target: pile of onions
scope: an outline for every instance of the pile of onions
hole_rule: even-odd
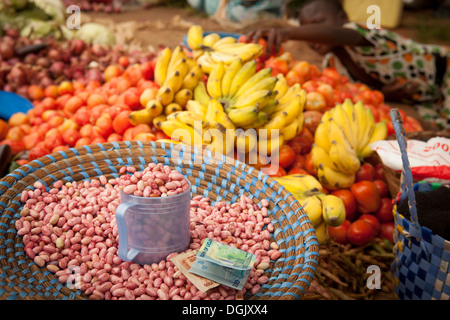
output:
[[[122,11],[122,9],[120,5],[115,5],[112,0],[99,0],[95,1],[85,0],[63,0],[64,4],[67,6],[73,5],[77,5],[81,10],[82,11],[86,12],[90,11],[94,12],[117,13]]]
[[[142,63],[155,59],[155,53],[133,51],[129,52],[119,47],[106,47],[96,44],[88,44],[80,39],[76,39],[63,42],[59,42],[52,38],[38,39],[32,40],[26,37],[22,37],[17,30],[8,29],[0,39],[0,90],[15,92],[27,98],[27,86],[32,85],[38,85],[42,88],[68,80],[75,80],[85,83],[90,80],[103,81],[103,72],[106,67],[112,64],[118,64],[121,57],[126,56],[129,63]],[[16,50],[32,45],[38,45],[43,43],[47,46],[43,49],[18,55]]]

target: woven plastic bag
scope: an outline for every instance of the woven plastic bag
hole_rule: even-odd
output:
[[[429,192],[438,185],[426,182],[414,183],[406,150],[405,132],[397,109],[391,109],[391,117],[402,154],[403,168],[402,174],[404,178],[401,183],[401,190],[394,202],[393,210],[395,223],[394,238],[395,243],[394,250],[394,259],[391,269],[394,279],[395,293],[400,300],[450,300],[450,241],[435,234],[429,228],[419,225],[414,191]],[[399,203],[405,199],[409,202],[410,220],[401,215],[397,210]]]

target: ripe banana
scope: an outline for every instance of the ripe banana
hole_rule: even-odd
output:
[[[291,193],[298,199],[303,199],[312,195],[315,195],[323,192],[323,187],[322,185],[313,175],[295,174],[292,175],[288,175],[280,177],[275,177],[274,179],[281,184]]]
[[[214,68],[215,64],[214,60],[211,58],[211,54],[207,51],[205,52],[197,58],[197,62],[201,68],[204,73],[209,74],[212,70]]]
[[[317,196],[319,197],[322,205],[322,209],[323,219],[327,225],[331,226],[336,227],[342,224],[346,218],[346,211],[344,203],[342,199],[334,195],[330,194],[321,194]]]
[[[230,91],[231,85],[236,75],[242,67],[242,63],[241,59],[237,59],[231,63],[226,69],[223,76],[222,81],[221,87],[222,95],[223,97],[228,98]]]
[[[173,101],[174,95],[175,94],[173,90],[169,87],[165,86],[163,86],[158,90],[157,94],[157,98],[163,106],[167,106],[168,105]]]
[[[193,127],[176,120],[166,120],[161,123],[161,130],[168,136],[173,140],[177,140],[190,145],[202,145],[202,134],[197,131]]]
[[[206,120],[208,121],[215,122],[216,120],[216,116],[221,110],[223,113],[223,108],[221,104],[218,100],[214,99],[210,99],[205,117]]]
[[[159,129],[160,131],[161,129],[161,124],[162,122],[167,120],[165,114],[162,114],[158,116],[154,118],[153,118],[152,122],[155,128]]]
[[[299,130],[300,126],[298,120],[296,119],[295,118],[292,122],[286,125],[285,126],[285,127],[281,129],[281,133],[284,137],[284,140],[287,141],[291,140],[297,136],[300,131]]]
[[[340,127],[344,134],[347,141],[349,142],[352,149],[356,149],[357,145],[357,136],[353,134],[352,125],[351,119],[348,116],[347,112],[345,111],[343,106],[338,104],[333,108],[331,110],[331,115],[333,119]]]
[[[342,189],[351,187],[355,180],[355,174],[347,174],[340,171],[336,171],[329,167],[322,164],[318,166],[317,176],[319,181],[327,188],[331,190]]]
[[[160,86],[162,86],[166,78],[167,74],[167,68],[171,58],[172,54],[171,48],[165,47],[158,55],[154,71],[154,79],[156,83]]]
[[[329,234],[328,233],[328,227],[325,221],[316,226],[315,228],[316,236],[318,240],[318,243],[321,244],[325,243],[328,239]]]
[[[311,149],[311,160],[313,164],[316,169],[322,164],[323,166],[327,166],[331,168],[336,171],[338,171],[339,170],[330,157],[329,153],[327,152],[321,147],[314,143]]]
[[[242,130],[237,130],[236,133],[236,150],[239,154],[248,153],[252,151],[256,150],[257,145],[258,141],[258,138],[256,130],[246,130],[245,132]]]
[[[206,84],[206,88],[208,93],[211,97],[216,99],[221,97],[222,95],[222,78],[224,74],[225,70],[225,67],[223,62],[218,62],[220,63],[216,63],[214,67],[208,77],[207,83]]]
[[[207,121],[200,115],[191,111],[179,111],[172,113],[166,117],[168,121],[169,120],[176,120],[191,126],[196,127],[194,126],[200,123],[202,128],[206,127],[206,125]]]
[[[316,227],[321,223],[324,221],[323,208],[322,202],[319,197],[318,195],[313,195],[299,200],[299,201],[309,218],[314,227]]]
[[[171,114],[172,113],[180,111],[184,110],[183,109],[178,103],[173,102],[164,107],[164,113],[166,116]]]
[[[210,98],[206,90],[206,86],[204,82],[200,80],[194,90],[194,99],[200,103],[205,106],[208,106]]]
[[[325,150],[328,153],[331,143],[329,139],[328,132],[328,123],[331,116],[331,114],[329,110],[324,112],[318,126],[317,127],[314,136],[314,143],[318,146]]]
[[[364,159],[371,156],[374,152],[374,151],[370,146],[370,144],[376,141],[382,140],[386,139],[387,135],[387,129],[386,122],[382,121],[375,123],[373,132],[366,146],[361,150],[359,155],[360,159]]]
[[[187,102],[186,109],[187,110],[193,112],[203,117],[203,119],[206,115],[207,109],[207,104],[206,106],[196,100],[190,100]]]
[[[240,69],[234,78],[230,87],[229,94],[230,97],[234,97],[237,92],[245,83],[249,78],[255,74],[256,68],[256,63],[255,59],[245,63]]]
[[[193,98],[193,92],[189,89],[181,89],[175,94],[174,98],[174,102],[180,104],[183,108],[186,106],[187,102]]]
[[[173,73],[181,60],[186,60],[187,57],[183,49],[179,44],[178,46],[177,46],[173,49],[171,58],[167,66],[167,74],[169,75]]]
[[[280,149],[283,145],[284,143],[284,139],[283,135],[279,134],[278,135],[272,134],[268,137],[263,137],[259,136],[258,143],[258,153],[261,155],[265,155],[269,156],[273,154],[278,154]]]
[[[361,165],[360,161],[356,154],[354,150],[348,147],[343,144],[337,143],[333,141],[329,151],[329,156],[337,168],[341,171],[347,174],[355,174],[359,169]]]
[[[203,37],[203,41],[202,46],[204,47],[208,47],[212,48],[217,41],[220,40],[221,37],[220,36],[218,33],[209,33]]]
[[[228,116],[235,126],[238,127],[248,126],[252,124],[257,118],[258,114],[258,108],[257,108],[253,106],[249,106],[247,107],[236,109],[228,109],[227,112]]]
[[[150,116],[153,117],[159,116],[163,111],[164,108],[160,101],[155,99],[154,100],[150,100],[147,104],[145,108],[146,109],[148,110]]]
[[[278,73],[276,77],[278,79],[275,85],[273,90],[276,91],[277,91],[277,95],[274,99],[278,99],[285,95],[289,88],[288,84],[286,79],[282,73]]]
[[[132,111],[129,116],[129,120],[132,125],[135,126],[139,124],[148,124],[152,123],[153,117],[149,109],[143,108],[145,109],[135,110],[137,111]]]
[[[187,43],[190,49],[194,50],[199,49],[201,49],[203,42],[203,28],[199,25],[194,25],[189,28],[187,35]]]
[[[215,43],[212,47],[215,50],[220,50],[220,47],[226,44],[233,44],[237,42],[236,38],[230,36],[227,36],[223,37]]]
[[[243,93],[247,94],[247,91],[254,87],[255,86],[261,81],[271,76],[272,69],[270,68],[264,68],[255,73],[247,80],[241,85],[236,93],[237,96],[241,96]],[[249,92],[253,92],[259,90],[261,90],[257,88],[252,91]]]
[[[250,106],[257,107],[258,109],[264,107],[268,102],[272,95],[272,91],[265,89],[267,90],[260,90],[249,94],[245,94],[239,97],[236,101],[237,102],[232,103],[231,108],[242,108]]]
[[[190,68],[188,72],[184,78],[183,79],[182,88],[192,90],[194,90],[198,83],[201,79],[203,75],[203,72],[199,65],[195,65],[194,67]]]

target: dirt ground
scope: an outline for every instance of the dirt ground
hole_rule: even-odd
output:
[[[194,24],[200,24],[205,31],[245,33],[257,26],[278,26],[287,25],[288,21],[278,20],[269,20],[261,21],[238,28],[228,23],[219,23],[212,19],[189,8],[183,8],[160,6],[155,6],[147,9],[139,8],[127,8],[121,13],[112,14],[100,13],[86,13],[82,15],[82,20],[99,22],[110,26],[115,32],[118,42],[131,48],[142,50],[156,51],[159,46],[166,46],[173,47],[182,42],[189,27]],[[431,11],[404,11],[400,25],[394,31],[406,37],[425,43],[435,43],[450,47],[450,19],[437,19],[433,17]],[[283,45],[285,50],[291,53],[297,60],[305,60],[320,67],[321,65],[322,57],[308,47],[305,42],[289,41]],[[420,120],[416,113],[410,106],[390,103],[391,106],[399,107]],[[426,123],[422,123],[426,130],[430,128]]]

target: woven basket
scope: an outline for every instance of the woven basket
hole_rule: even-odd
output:
[[[400,300],[429,300],[433,299],[444,300],[450,300],[450,241],[435,234],[429,228],[419,225],[414,191],[429,192],[441,184],[431,184],[426,182],[414,183],[409,165],[406,149],[405,135],[398,111],[393,108],[391,115],[402,155],[402,159],[404,167],[402,174],[404,178],[401,184],[401,191],[394,200],[393,210],[395,223],[394,238],[394,259],[391,269],[394,279],[395,293]],[[411,220],[407,219],[397,211],[399,203],[406,199],[409,205]]]
[[[269,200],[269,215],[275,228],[273,237],[283,255],[265,271],[269,279],[268,284],[262,285],[259,293],[245,298],[260,300],[271,299],[296,300],[302,298],[314,276],[319,257],[318,251],[319,247],[314,229],[307,215],[297,200],[282,186],[270,177],[244,163],[189,147],[160,142],[140,142],[134,141],[98,144],[69,149],[45,156],[15,170],[0,181],[0,300],[9,299],[87,299],[83,292],[69,289],[45,268],[40,268],[25,255],[22,239],[17,233],[15,222],[19,217],[23,204],[20,200],[21,192],[25,189],[32,189],[35,181],[39,181],[48,186],[59,180],[70,182],[88,180],[104,175],[108,178],[119,177],[119,169],[125,165],[142,170],[151,162],[162,163],[184,174],[189,180],[192,186],[192,194],[207,197],[214,201],[235,202],[243,194],[249,196],[256,203],[263,199]],[[181,146],[182,153],[177,152]]]
[[[401,189],[400,190],[401,180],[401,172],[398,172],[383,164],[384,172],[389,192],[392,198],[395,198]],[[434,137],[441,137],[450,138],[450,132],[444,131],[419,131],[417,132],[409,132],[405,134],[406,139],[414,140],[427,141]],[[388,137],[387,136],[387,140],[393,140],[397,139],[395,134]]]

